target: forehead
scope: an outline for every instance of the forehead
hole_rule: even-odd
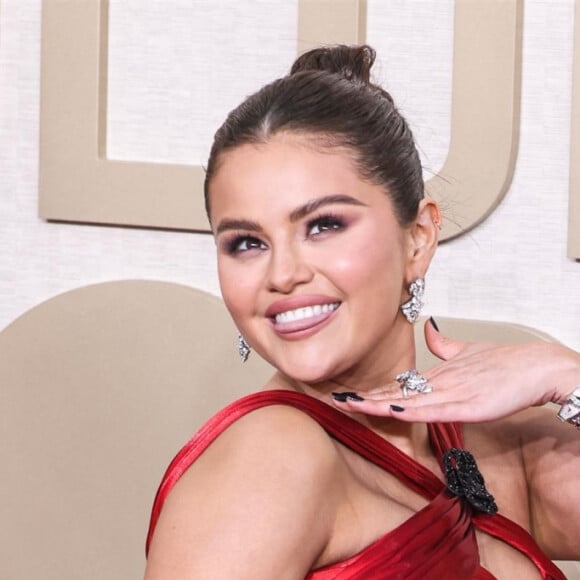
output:
[[[292,168],[306,174],[313,169],[320,169],[320,165],[330,163],[339,165],[343,171],[352,172],[358,175],[354,152],[350,149],[332,142],[331,138],[321,135],[282,131],[261,142],[243,144],[221,154],[216,174],[235,171],[239,172],[242,167],[247,168],[247,173],[262,174],[267,175],[270,166],[274,166],[278,169],[293,166]]]
[[[330,195],[347,195],[361,198],[364,203],[377,202],[391,204],[383,187],[368,182],[360,175],[353,152],[347,148],[333,145],[322,137],[290,133],[280,133],[262,143],[244,144],[222,154],[218,168],[209,186],[212,221],[221,216],[267,206],[274,206],[283,211],[290,211],[296,206],[318,197]]]

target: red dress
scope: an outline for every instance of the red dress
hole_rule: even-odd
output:
[[[545,580],[566,580],[565,576],[541,550],[526,530],[499,514],[489,515],[475,511],[468,502],[451,493],[439,478],[368,428],[321,401],[299,393],[279,390],[258,392],[238,400],[214,415],[185,445],[168,467],[157,493],[153,506],[146,548],[147,552],[164,501],[174,484],[215,438],[240,417],[263,406],[284,404],[294,407],[306,413],[319,423],[331,436],[355,452],[393,475],[431,502],[402,524],[346,560],[311,571],[306,580],[353,579],[449,580],[456,579],[494,580],[494,576],[480,565],[478,549],[474,531],[478,528],[516,548],[531,559]],[[431,442],[440,460],[448,448],[462,448],[461,430],[457,424],[428,424]]]

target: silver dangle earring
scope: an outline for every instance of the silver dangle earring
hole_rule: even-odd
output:
[[[238,349],[239,355],[243,363],[245,363],[250,355],[251,349],[250,345],[249,345],[241,334],[238,334]]]
[[[423,300],[425,287],[425,282],[424,278],[418,278],[410,284],[408,291],[410,295],[410,299],[403,303],[400,307],[403,314],[408,322],[412,324],[416,322],[424,304]]]

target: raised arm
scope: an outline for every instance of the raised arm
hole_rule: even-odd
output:
[[[568,560],[580,560],[580,430],[554,419],[553,409],[538,408],[521,413],[506,421],[507,425],[514,424],[513,434],[521,441],[522,452],[528,485],[531,522],[533,535],[546,554],[553,559]]]
[[[493,426],[498,437],[520,442],[529,492],[530,514],[534,536],[547,554],[554,559],[580,559],[580,429],[558,420],[556,412],[580,383],[580,354],[560,345],[542,342],[512,345],[483,344],[460,342],[443,336],[428,322],[424,331],[429,348],[444,361],[423,374],[434,390],[426,394],[417,393],[405,398],[396,382],[366,393],[358,393],[365,399],[357,402],[351,398],[334,404],[342,408],[374,415],[391,416],[403,421],[438,422],[485,422],[503,419]],[[548,401],[556,404],[543,407]]]
[[[324,551],[334,523],[335,507],[339,496],[336,484],[338,457],[335,446],[320,426],[300,412],[292,408],[277,406],[257,410],[238,421],[217,438],[176,484],[165,503],[153,537],[145,576],[146,580],[174,580],[235,578],[240,580],[303,579]]]
[[[551,402],[561,405],[580,383],[580,354],[561,345],[543,342],[507,345],[461,342],[442,336],[429,321],[424,327],[427,344],[431,351],[443,361],[423,374],[432,388],[432,392],[405,397],[397,383],[393,382],[364,393],[358,393],[364,400],[335,401],[336,406],[374,415],[391,416],[403,421],[432,422],[436,421],[481,422],[499,419],[531,407]]]

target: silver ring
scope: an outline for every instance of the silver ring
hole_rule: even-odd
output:
[[[577,387],[569,396],[558,412],[557,415],[561,421],[570,423],[580,429],[580,387]]]
[[[399,374],[394,378],[400,385],[404,398],[408,398],[410,390],[417,393],[426,394],[431,393],[433,390],[432,386],[428,383],[426,378],[421,375],[416,369],[412,369]]]

